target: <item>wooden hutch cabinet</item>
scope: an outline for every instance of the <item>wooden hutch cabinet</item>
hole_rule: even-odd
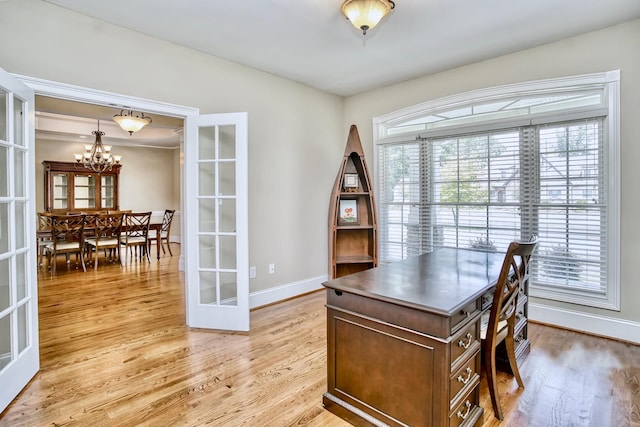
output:
[[[45,212],[68,212],[114,210],[119,210],[119,177],[121,165],[114,165],[111,170],[99,173],[93,171],[73,162],[43,161],[45,184]]]

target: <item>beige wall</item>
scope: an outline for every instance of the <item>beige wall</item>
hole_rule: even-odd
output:
[[[348,129],[343,123],[343,99],[261,71],[206,55],[92,19],[38,0],[0,1],[0,67],[12,73],[197,108],[203,113],[249,112],[249,263],[257,267],[258,277],[249,283],[252,292],[327,274],[327,213],[331,186],[341,160]],[[276,274],[267,274],[268,263],[276,263]],[[137,200],[122,200],[122,205],[138,205]],[[125,153],[124,173],[128,169],[130,156]],[[175,165],[167,170],[174,170],[180,166]]]
[[[376,117],[399,109],[446,96],[483,88],[519,82],[607,71],[620,69],[621,75],[621,240],[621,312],[602,310],[575,305],[537,299],[531,299],[536,303],[605,316],[640,321],[640,290],[635,269],[640,253],[637,242],[640,238],[640,229],[637,225],[637,214],[640,210],[640,199],[636,183],[640,181],[640,169],[637,165],[640,155],[640,131],[637,124],[640,113],[640,19],[624,24],[572,38],[433,75],[386,87],[346,99],[345,104],[345,124],[357,123],[363,141],[367,142],[365,149],[367,157],[372,159],[372,119]]]

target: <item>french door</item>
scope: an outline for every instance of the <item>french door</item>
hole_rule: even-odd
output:
[[[185,195],[186,223],[185,228],[187,239],[185,259],[186,263],[187,324],[192,327],[242,331],[249,331],[248,203],[247,138],[247,113],[228,113],[230,114],[191,115],[186,118],[185,145]]]
[[[34,92],[0,68],[0,413],[4,410],[39,370],[38,314],[35,242],[35,199],[34,170],[35,166],[33,120]]]

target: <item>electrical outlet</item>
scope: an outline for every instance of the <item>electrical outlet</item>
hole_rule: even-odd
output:
[[[250,279],[256,278],[257,272],[256,268],[255,266],[251,266],[250,269]]]
[[[275,264],[271,263],[270,265],[269,263],[269,274],[271,274],[275,273]]]

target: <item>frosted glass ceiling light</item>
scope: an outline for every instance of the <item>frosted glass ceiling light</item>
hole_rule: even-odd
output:
[[[124,110],[121,110],[120,114],[114,115],[113,119],[123,130],[127,131],[131,136],[133,132],[136,132],[152,122],[151,118],[146,116],[141,111],[140,115],[134,115],[133,111],[124,112]]]
[[[342,14],[357,28],[361,30],[365,36],[367,31],[374,28],[391,10],[395,8],[395,3],[390,0],[345,0],[341,7]]]

